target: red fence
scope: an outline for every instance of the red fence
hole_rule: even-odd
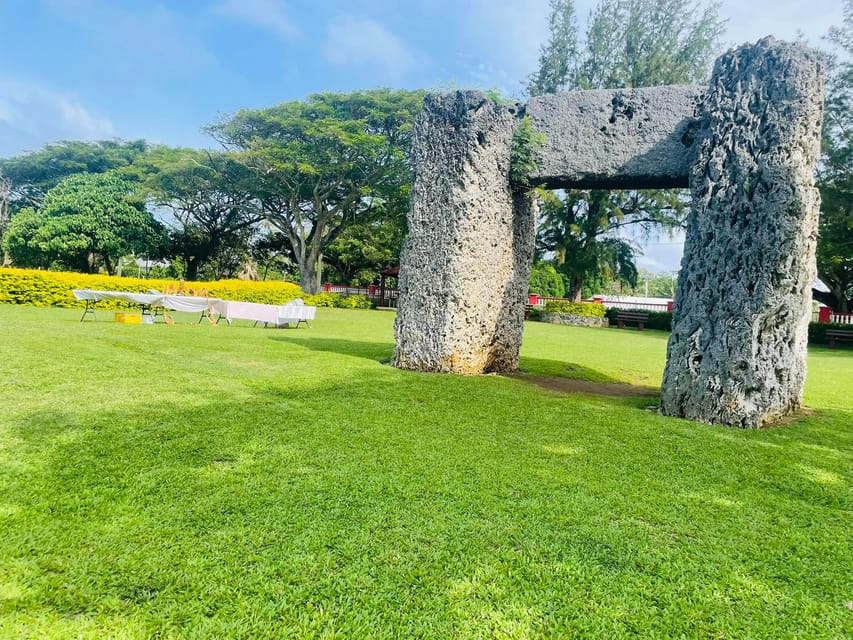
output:
[[[345,285],[341,285],[329,283],[323,284],[323,292],[336,293],[344,296],[357,295],[362,295],[375,300],[379,301],[382,295],[382,288],[378,285],[371,285],[364,287]],[[399,293],[398,289],[384,288],[384,302],[389,306],[395,306]]]
[[[607,308],[636,309],[642,309],[650,311],[660,312],[672,311],[672,301],[663,299],[659,302],[624,300],[611,299],[603,297],[594,297],[596,298],[582,300],[585,302],[589,302],[602,304]],[[542,309],[548,301],[570,301],[570,299],[538,296],[534,294],[529,296],[528,303],[535,308]]]
[[[828,322],[845,324],[849,325],[853,325],[853,314],[848,314],[830,312]]]

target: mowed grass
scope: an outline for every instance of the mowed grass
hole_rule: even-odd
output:
[[[744,431],[665,418],[647,409],[654,399],[555,393],[518,378],[433,375],[399,371],[387,365],[393,349],[392,313],[321,309],[311,329],[280,330],[204,325],[144,326],[78,322],[79,311],[0,306],[0,638],[539,638],[841,638],[853,636],[853,477],[853,349],[811,349],[806,401],[813,413],[774,430]],[[665,359],[666,334],[527,324],[521,369],[529,373],[658,386]]]

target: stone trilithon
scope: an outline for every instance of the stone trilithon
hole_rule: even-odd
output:
[[[660,87],[630,90],[577,92],[533,98],[525,105],[500,105],[473,91],[429,97],[415,124],[413,147],[415,167],[408,238],[402,254],[394,365],[404,369],[469,374],[517,369],[526,293],[533,251],[536,204],[529,194],[509,182],[512,138],[524,115],[546,139],[528,182],[554,188],[647,188],[690,187],[692,202],[660,405],[666,415],[754,428],[796,410],[801,404],[819,200],[812,178],[819,151],[824,71],[818,54],[770,38],[728,53],[717,61],[710,87]]]

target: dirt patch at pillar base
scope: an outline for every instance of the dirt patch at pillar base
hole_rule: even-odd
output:
[[[514,374],[509,376],[515,379],[522,380],[536,385],[544,389],[561,393],[573,393],[622,397],[639,397],[654,398],[659,396],[659,390],[650,388],[620,383],[598,382],[583,379],[560,377],[535,376],[519,374]]]

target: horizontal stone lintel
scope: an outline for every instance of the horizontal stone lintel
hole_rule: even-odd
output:
[[[530,177],[531,182],[551,188],[676,188],[687,186],[691,152],[699,120],[699,109],[707,88],[695,86],[664,86],[638,89],[579,91],[534,97],[529,100],[524,111],[536,131],[545,135],[546,141],[539,149],[537,169]]]

